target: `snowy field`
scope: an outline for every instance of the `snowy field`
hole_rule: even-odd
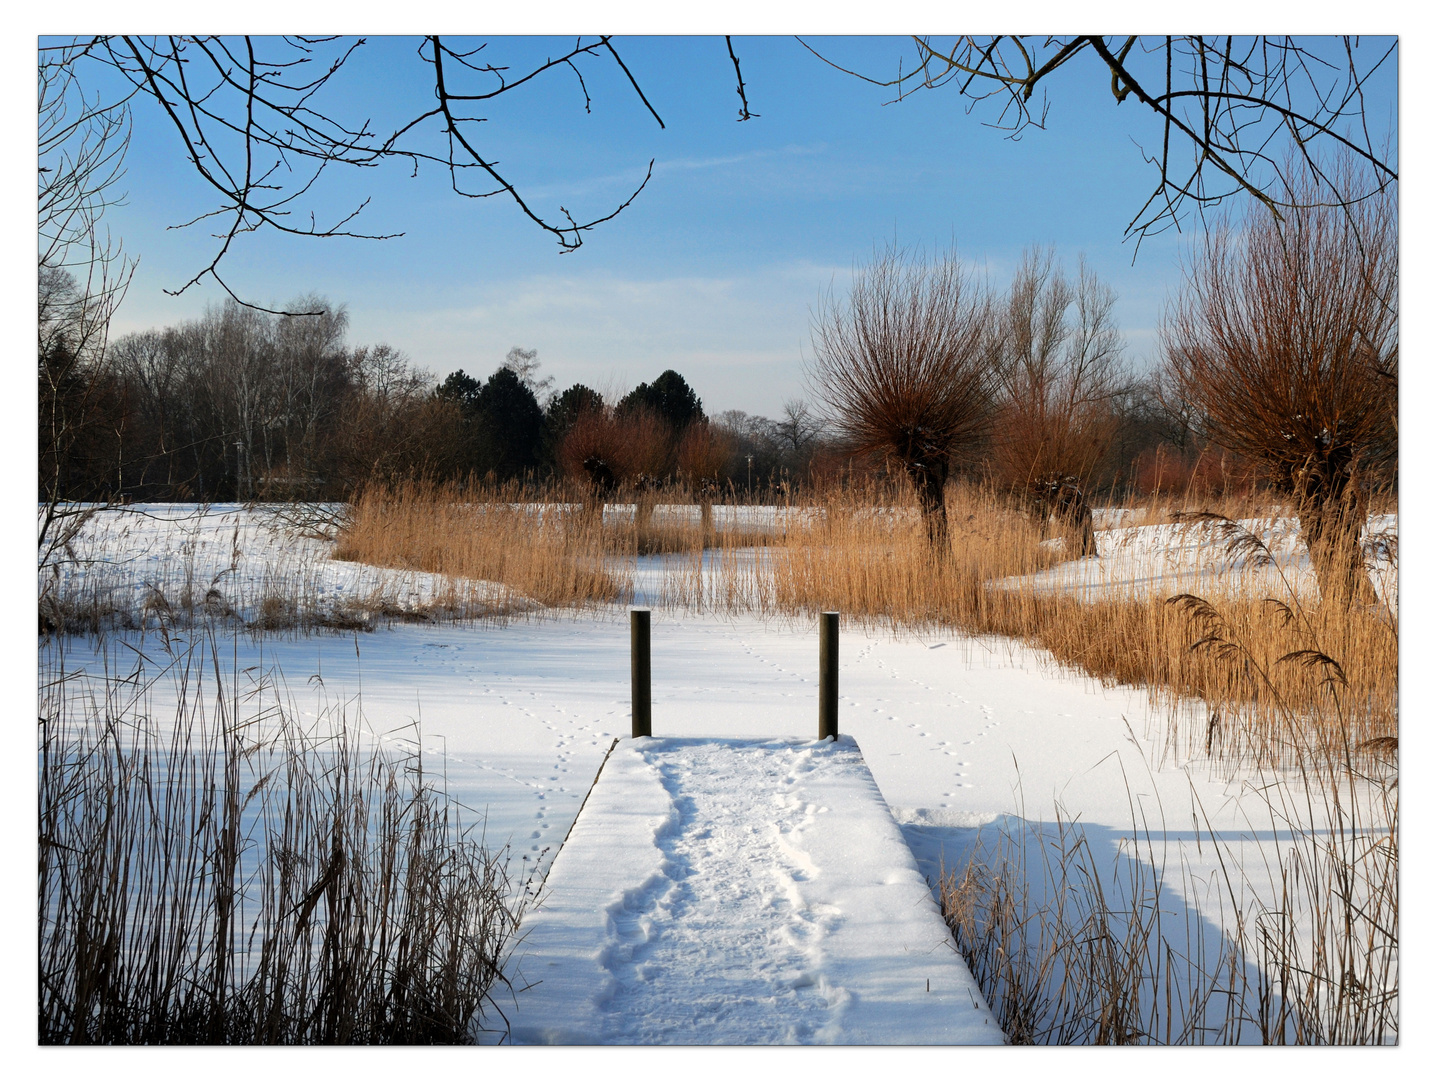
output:
[[[694,825],[703,798],[741,799],[780,833],[807,826],[827,803],[823,795],[774,800],[817,725],[817,629],[811,622],[692,615],[659,609],[652,614],[653,745],[629,744],[629,639],[625,607],[555,615],[510,597],[520,615],[508,623],[388,624],[368,633],[254,634],[226,629],[219,663],[307,716],[345,702],[349,718],[377,740],[417,745],[482,827],[488,845],[509,845],[514,875],[547,874],[613,741],[622,738],[612,799],[654,803],[647,812]],[[933,903],[919,886],[1003,831],[1073,820],[1096,852],[1163,869],[1166,924],[1175,935],[1215,935],[1224,905],[1217,841],[1264,902],[1269,862],[1287,842],[1245,773],[1216,773],[1207,761],[1177,761],[1166,746],[1166,718],[1141,691],[1106,688],[1010,641],[943,634],[896,636],[844,624],[840,644],[840,729],[862,753],[881,801],[914,861],[915,918],[939,924]],[[794,953],[790,967],[778,956],[772,984],[790,987],[794,1015],[729,1014],[726,1021],[676,1019],[674,996],[634,974],[570,990],[576,1029],[605,1040],[633,1043],[658,1030],[676,1042],[901,1041],[895,1019],[874,1012],[873,969],[846,960],[861,951],[903,947],[905,915],[892,926],[866,912],[861,867],[831,853],[803,883],[749,882],[743,860],[710,859],[706,875],[711,889],[773,890],[776,938]],[[325,542],[276,531],[263,513],[217,506],[199,520],[162,508],[98,519],[76,545],[76,560],[40,588],[120,591],[143,610],[147,590],[215,588],[236,611],[299,576],[308,592],[341,603],[351,590],[381,590],[413,604],[447,587],[439,579],[332,562]],[[187,647],[187,631],[161,633],[140,625],[104,638],[41,639],[41,665],[57,664],[80,681],[141,668],[156,679],[149,693],[157,716],[166,714],[168,657]],[[680,857],[650,836],[642,845],[622,829],[594,836],[582,849],[636,880],[595,901],[625,909],[625,889],[644,890],[662,860]],[[1130,559],[1127,581],[1176,563],[1161,526],[1102,531],[1101,565]],[[661,918],[663,893],[650,897],[646,943],[654,957],[683,956],[694,925]],[[531,981],[565,914],[546,915],[541,905],[534,938],[515,950],[514,986]],[[592,956],[633,956],[637,919],[609,919],[590,926]],[[691,755],[695,788],[669,782],[660,749]],[[582,1022],[621,991],[631,995],[623,1023]],[[1177,558],[1195,574],[1223,576],[1227,570],[1188,550]],[[961,1022],[958,1028],[933,1027],[935,1042],[987,1041]],[[641,560],[634,580],[642,597],[662,561]],[[764,979],[744,948],[735,946],[736,973]],[[502,1001],[507,1019],[525,1025],[523,993]],[[769,764],[746,762],[756,741],[775,741]],[[671,839],[695,846],[705,839],[683,829]],[[1149,845],[1136,846],[1136,822],[1149,829]],[[696,912],[724,907],[714,892]],[[856,844],[884,833],[867,825]]]

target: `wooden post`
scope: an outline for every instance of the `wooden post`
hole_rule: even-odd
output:
[[[839,612],[825,612],[820,615],[819,656],[819,739],[838,737],[838,676]]]
[[[651,735],[651,678],[650,655],[650,610],[631,610],[631,666],[632,688],[632,737],[647,737]]]

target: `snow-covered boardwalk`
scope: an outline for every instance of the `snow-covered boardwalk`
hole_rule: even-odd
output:
[[[540,903],[527,917],[510,979],[521,990],[510,1010],[511,1038],[516,1043],[999,1043],[1002,1036],[938,912],[931,893],[853,738],[834,742],[692,738],[623,739],[617,744],[549,873]]]

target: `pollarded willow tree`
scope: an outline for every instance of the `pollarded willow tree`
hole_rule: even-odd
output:
[[[953,250],[933,258],[892,247],[877,252],[871,264],[857,271],[848,300],[826,295],[812,321],[813,365],[808,378],[833,415],[838,434],[853,452],[876,454],[900,465],[918,496],[932,545],[942,552],[949,541],[944,492],[954,459],[983,442],[994,404],[994,367],[989,350],[991,307],[988,291],[968,273]]]
[[[1299,179],[1296,187],[1309,183],[1313,204],[1287,210],[1282,218],[1258,202],[1239,226],[1216,228],[1195,245],[1189,262],[1186,291],[1167,311],[1161,334],[1168,372],[1182,396],[1201,412],[1205,433],[1218,444],[1266,464],[1277,487],[1292,501],[1325,600],[1372,602],[1376,599],[1365,568],[1361,543],[1367,511],[1365,466],[1386,457],[1395,439],[1398,383],[1398,274],[1397,211],[1394,189],[1334,206],[1315,182]]]

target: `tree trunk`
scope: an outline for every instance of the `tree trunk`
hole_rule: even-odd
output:
[[[1083,489],[1073,476],[1060,477],[1052,476],[1032,480],[1029,487],[1032,506],[1044,524],[1053,519],[1064,529],[1079,558],[1098,555],[1093,524],[1093,513]]]
[[[1077,486],[1062,488],[1056,512],[1061,521],[1070,532],[1072,543],[1078,549],[1080,558],[1098,555],[1093,524],[1093,512],[1083,491]]]
[[[915,487],[920,503],[930,545],[936,553],[945,553],[948,549],[948,520],[944,494],[945,485],[948,478],[948,462],[907,465],[906,471]]]
[[[1367,517],[1365,504],[1350,479],[1340,476],[1329,476],[1312,469],[1297,486],[1296,499],[1301,532],[1308,551],[1322,600],[1361,606],[1377,604],[1379,600],[1366,568],[1363,551],[1363,531]]]

